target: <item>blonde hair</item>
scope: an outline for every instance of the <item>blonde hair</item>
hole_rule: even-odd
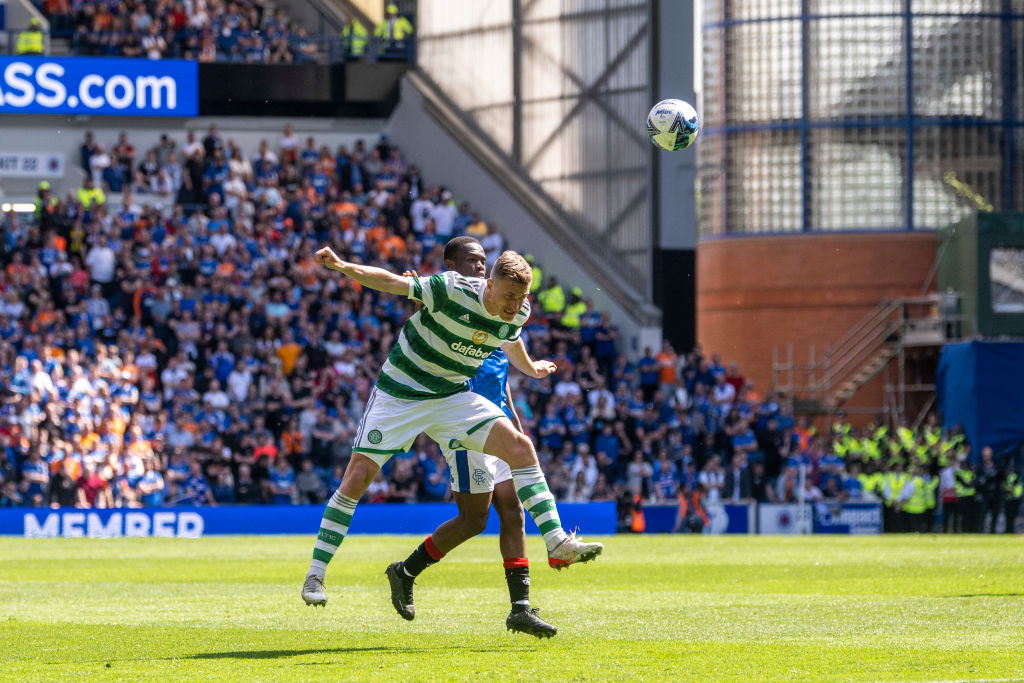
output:
[[[514,251],[508,250],[503,252],[494,263],[490,275],[492,279],[499,279],[512,281],[518,284],[530,286],[532,279],[532,269],[524,257]]]

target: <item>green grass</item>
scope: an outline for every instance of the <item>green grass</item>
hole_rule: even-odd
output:
[[[0,679],[51,680],[58,678],[308,680],[370,679],[612,680],[903,680],[1024,679],[1024,539],[1003,537],[611,537],[599,562],[557,573],[542,566],[543,546],[532,539],[529,550],[534,560],[532,598],[560,633],[546,642],[504,631],[508,597],[494,536],[474,539],[424,574],[416,589],[417,620],[408,624],[392,611],[383,570],[388,561],[406,556],[420,538],[350,536],[328,574],[329,605],[324,611],[305,607],[298,594],[314,537],[209,537],[201,539],[0,539]]]

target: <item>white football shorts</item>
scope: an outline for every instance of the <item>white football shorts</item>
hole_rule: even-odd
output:
[[[362,454],[381,466],[394,454],[408,452],[419,433],[425,433],[444,448],[463,448],[482,451],[496,420],[508,418],[498,406],[484,397],[468,391],[437,399],[413,400],[395,398],[375,387],[371,393],[354,441],[353,452]]]
[[[442,450],[450,468],[452,492],[474,494],[492,492],[496,484],[512,479],[509,465],[499,458],[465,448],[449,448],[445,445]]]

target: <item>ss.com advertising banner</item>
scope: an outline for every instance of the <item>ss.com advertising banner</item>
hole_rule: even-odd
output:
[[[48,114],[190,117],[198,116],[198,66],[195,61],[112,58],[46,57],[0,57],[0,114]]]

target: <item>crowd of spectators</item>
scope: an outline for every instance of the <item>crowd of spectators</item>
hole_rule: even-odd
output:
[[[213,127],[180,141],[164,135],[154,148],[136,152],[126,132],[107,150],[88,133],[82,145],[83,188],[62,198],[40,185],[36,221],[22,222],[13,211],[4,216],[0,261],[0,505],[138,506],[164,504],[321,503],[338,484],[350,453],[351,439],[376,374],[412,305],[404,298],[369,291],[314,264],[316,246],[330,243],[343,257],[427,275],[442,270],[442,247],[452,235],[478,236],[492,262],[505,246],[500,232],[444,187],[430,186],[389,140],[331,149],[286,127],[281,136],[245,151]],[[535,313],[523,331],[532,356],[553,360],[559,371],[541,381],[512,373],[513,403],[536,446],[552,490],[563,501],[620,501],[626,522],[643,503],[686,504],[688,529],[708,502],[776,502],[884,499],[893,525],[907,525],[912,477],[927,475],[932,492],[946,503],[969,497],[950,477],[969,451],[961,435],[944,433],[932,421],[921,430],[855,429],[841,419],[831,434],[817,433],[770,391],[761,396],[739,368],[698,347],[679,355],[668,342],[634,360],[621,353],[615,326],[574,288],[567,299],[555,277],[543,278],[535,261]],[[436,444],[422,436],[409,453],[391,459],[367,493],[368,501],[447,500],[451,476]],[[800,466],[809,474],[800,492]],[[975,515],[960,526],[974,528]]]
[[[0,255],[0,479],[0,504],[105,506],[171,503],[318,502],[336,485],[349,454],[351,436],[376,373],[411,305],[405,300],[364,290],[319,268],[311,258],[318,245],[328,242],[349,258],[427,274],[441,271],[443,244],[455,234],[478,234],[493,256],[503,249],[501,236],[444,188],[427,186],[418,172],[387,139],[328,150],[286,128],[281,136],[244,152],[212,126],[205,135],[174,141],[165,135],[154,148],[138,152],[125,132],[108,151],[88,133],[82,145],[83,187],[64,197],[55,196],[47,182],[39,186],[36,220],[23,221],[13,210],[4,215]],[[421,476],[438,457],[434,444],[420,444],[411,462],[384,472],[392,480],[411,473],[416,484],[387,490],[389,500],[448,495],[448,478]]]
[[[309,35],[306,28],[290,21],[281,8],[271,11],[255,0],[46,0],[41,8],[51,23],[51,35],[71,38],[76,54],[88,56],[108,56],[156,59],[169,58],[193,59],[202,62],[269,63],[310,63],[325,48],[320,37]],[[414,29],[408,19],[397,14],[397,8],[390,4],[385,19],[375,28],[373,40],[388,56],[406,56],[405,46]],[[349,21],[347,32],[337,38],[345,43],[345,52],[351,58],[361,57],[371,39],[360,23]]]

